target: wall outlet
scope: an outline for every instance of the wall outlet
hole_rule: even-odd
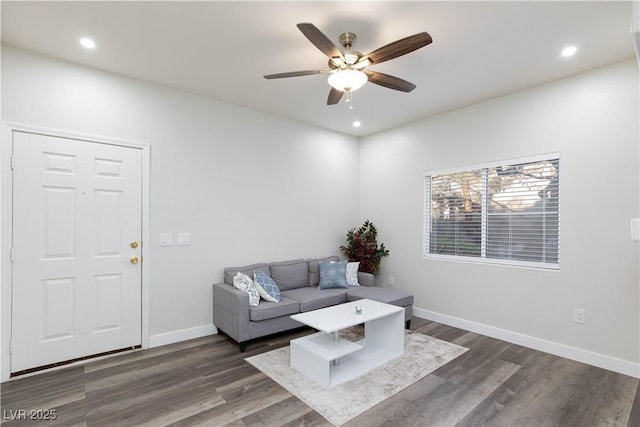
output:
[[[395,280],[394,276],[389,276],[388,279],[388,286],[390,287],[394,287],[395,285]]]
[[[585,312],[586,311],[582,309],[578,309],[574,308],[573,319],[574,322],[584,324],[586,319],[585,316],[586,316]]]

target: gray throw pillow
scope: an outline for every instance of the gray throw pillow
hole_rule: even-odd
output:
[[[346,277],[346,271],[347,261],[340,262],[319,262],[319,289],[340,288],[348,288],[348,285]]]

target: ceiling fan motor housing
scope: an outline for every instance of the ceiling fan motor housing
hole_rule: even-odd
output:
[[[350,50],[353,45],[355,45],[357,38],[356,34],[349,32],[344,32],[346,33],[342,33],[339,37],[339,41],[342,46],[347,50]]]

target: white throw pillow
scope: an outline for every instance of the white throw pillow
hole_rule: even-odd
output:
[[[248,294],[249,296],[249,306],[258,306],[260,299],[260,295],[254,285],[252,279],[248,276],[240,272],[238,272],[233,278],[233,283],[234,287]]]
[[[359,262],[348,262],[346,268],[346,276],[347,284],[352,287],[359,286],[358,278]]]

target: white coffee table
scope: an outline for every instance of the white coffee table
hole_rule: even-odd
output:
[[[366,299],[294,315],[290,318],[320,331],[320,332],[292,340],[290,344],[290,366],[325,388],[330,388],[355,378],[401,355],[404,351],[404,308]],[[363,323],[365,327],[365,336],[361,341],[353,342],[339,337],[340,330]],[[356,314],[356,305],[363,309],[361,314]]]

